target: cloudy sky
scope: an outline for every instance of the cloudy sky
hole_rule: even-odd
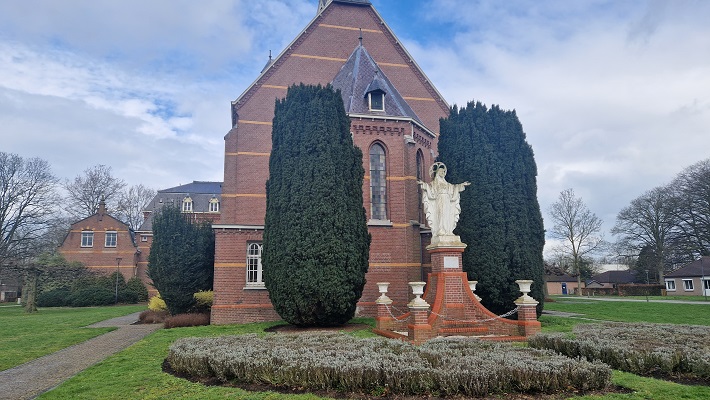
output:
[[[666,183],[683,168],[710,156],[710,2],[702,0],[457,1],[451,0],[372,0],[373,4],[450,104],[462,105],[472,100],[516,110],[536,155],[540,204],[545,215],[561,190],[572,187],[609,230],[619,210],[646,190]],[[230,127],[230,104],[255,78],[267,60],[269,49],[278,54],[316,14],[317,0],[179,0],[73,1],[26,0],[0,2],[0,151],[49,160],[56,176],[70,179],[92,165],[105,164],[129,184],[143,184],[158,189],[198,180],[223,180],[223,137]]]

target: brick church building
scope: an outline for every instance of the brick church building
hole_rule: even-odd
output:
[[[224,183],[222,189],[221,221],[213,225],[216,236],[215,272],[215,298],[212,310],[212,324],[226,324],[280,319],[272,307],[262,279],[261,250],[266,202],[265,183],[267,179],[275,98],[285,98],[287,86],[295,84],[330,84],[341,91],[346,111],[349,115],[354,143],[362,149],[365,173],[363,199],[372,238],[366,286],[357,308],[361,315],[375,315],[375,300],[379,295],[375,282],[390,281],[389,296],[400,309],[406,309],[410,291],[407,282],[425,280],[430,264],[425,248],[431,237],[422,212],[418,180],[429,180],[426,173],[436,156],[439,119],[448,115],[448,105],[369,1],[363,0],[320,0],[316,16],[294,40],[275,58],[269,62],[253,83],[232,103],[232,127],[225,137]]]

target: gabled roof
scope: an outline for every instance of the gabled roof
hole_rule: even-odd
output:
[[[420,120],[377,64],[361,43],[356,48],[342,67],[331,83],[334,89],[341,91],[346,113],[351,114],[365,115],[369,114],[392,117],[405,117],[413,119],[423,125]],[[370,111],[367,94],[374,91],[381,91],[385,93],[384,100],[384,111]]]
[[[665,275],[666,278],[698,277],[705,276],[710,276],[710,256],[704,256],[697,260],[690,263],[671,273]]]
[[[596,275],[591,278],[588,282],[595,281],[602,284],[607,283],[621,284],[634,283],[641,283],[637,275],[637,271],[631,270],[622,270],[618,271],[607,271]]]

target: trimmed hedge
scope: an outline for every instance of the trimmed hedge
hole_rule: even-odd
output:
[[[607,323],[603,324],[579,324],[573,328],[574,337],[557,333],[537,334],[528,340],[529,345],[535,348],[552,350],[569,357],[583,357],[590,361],[600,361],[607,364],[613,368],[641,375],[671,377],[680,374],[688,378],[710,383],[710,327],[702,326],[639,323]]]
[[[69,305],[69,300],[70,292],[69,288],[58,288],[50,290],[41,293],[37,295],[36,302],[37,307],[61,307]]]
[[[114,304],[115,302],[115,292],[99,286],[92,286],[80,289],[79,289],[71,293],[68,299],[68,304],[73,307],[77,307],[98,306]]]
[[[471,339],[442,338],[430,341],[418,347],[404,342],[381,338],[358,339],[344,334],[325,333],[304,335],[277,335],[260,336],[255,334],[206,338],[186,338],[176,341],[171,347],[166,361],[175,372],[198,378],[216,378],[223,382],[234,382],[238,384],[264,384],[316,390],[330,390],[370,394],[386,392],[404,395],[453,395],[482,396],[493,393],[553,393],[573,389],[581,391],[602,389],[608,386],[611,376],[611,369],[602,363],[570,359],[551,352]]]

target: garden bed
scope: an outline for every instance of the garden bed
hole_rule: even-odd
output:
[[[469,339],[436,339],[417,347],[407,343],[381,338],[358,339],[348,335],[333,333],[318,333],[306,335],[250,335],[179,339],[171,346],[165,365],[180,375],[203,381],[214,381],[239,385],[266,385],[279,389],[384,395],[485,396],[491,394],[516,393],[552,393],[576,391],[585,392],[606,389],[609,385],[612,370],[602,363],[575,360],[546,351]]]
[[[582,357],[590,361],[600,361],[616,369],[640,375],[664,378],[684,382],[691,382],[706,385],[710,383],[710,327],[700,326],[639,323],[607,323],[603,324],[580,324],[574,327],[573,335],[556,333],[538,334],[528,340],[529,345],[536,348],[553,350],[569,357]]]

